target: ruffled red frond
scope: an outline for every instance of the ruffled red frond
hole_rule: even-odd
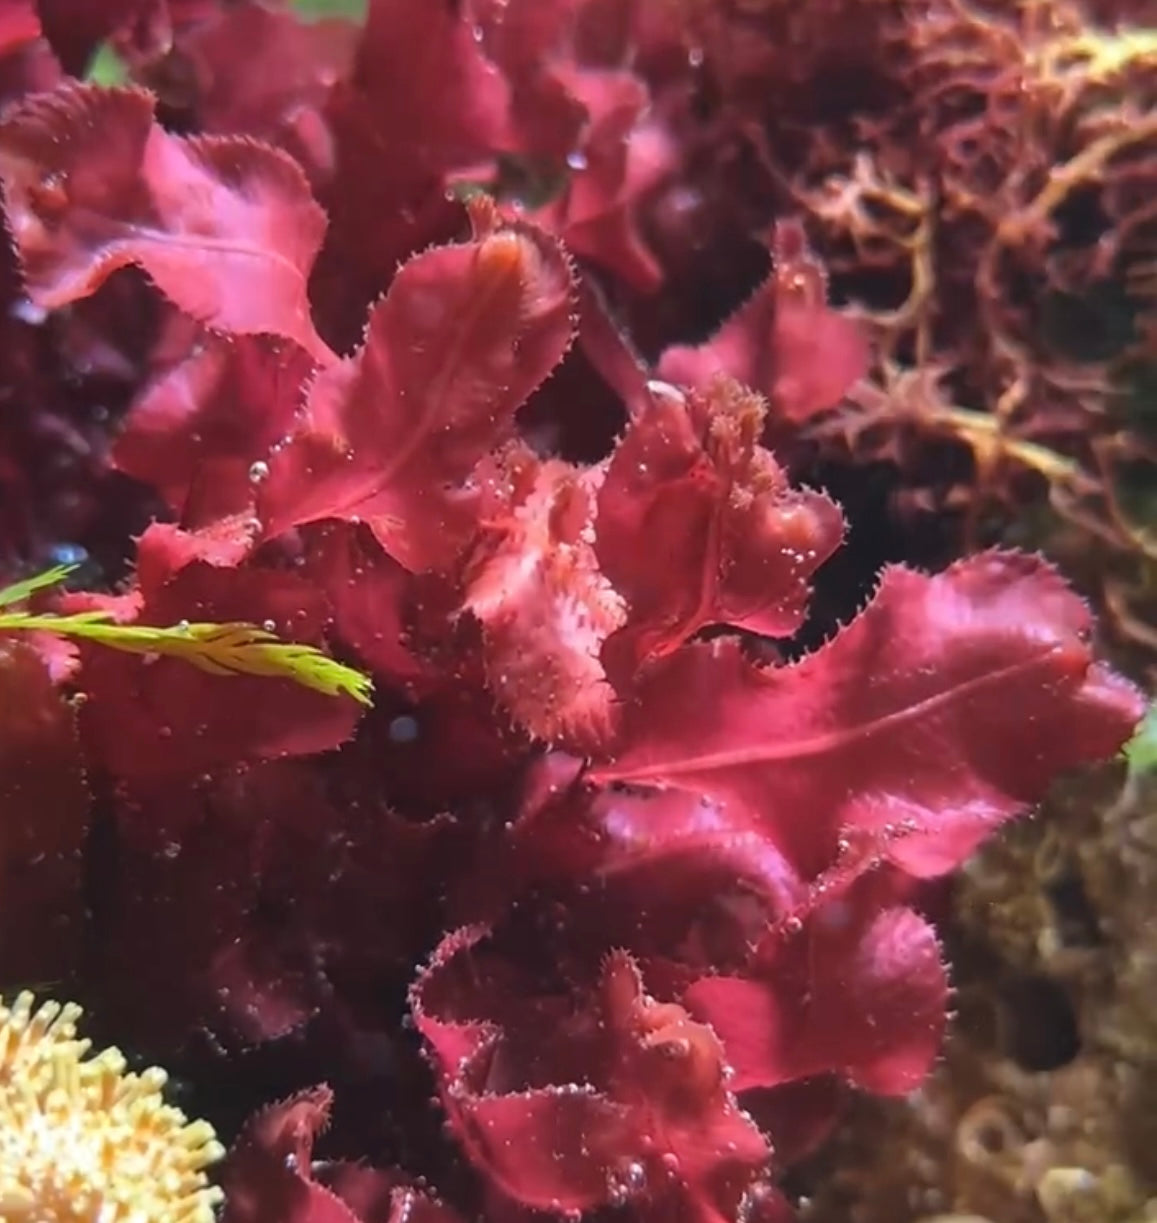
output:
[[[540,759],[528,772],[524,797],[510,835],[514,881],[520,886],[547,881],[571,886],[621,889],[638,909],[646,911],[649,925],[678,930],[693,921],[701,924],[710,943],[732,942],[727,932],[734,925],[746,925],[740,912],[727,911],[737,897],[750,893],[762,899],[753,916],[760,924],[765,913],[784,914],[795,910],[806,901],[808,889],[757,813],[739,804],[725,804],[686,790],[594,786],[581,780],[582,761],[553,752]],[[512,878],[503,877],[507,890]]]
[[[490,687],[519,723],[537,738],[592,744],[605,740],[611,728],[613,694],[598,656],[605,640],[624,620],[623,602],[598,567],[593,544],[593,511],[598,476],[557,461],[532,466],[525,474],[526,489],[516,495],[510,515],[490,530],[469,563],[463,607],[481,622]]]
[[[744,1091],[835,1074],[866,1090],[900,1096],[920,1086],[939,1051],[946,1019],[948,985],[935,933],[926,921],[910,909],[898,907],[879,909],[856,900],[854,893],[827,898],[801,926],[798,921],[767,935],[753,966],[741,975],[705,977],[691,985],[684,998],[689,1011],[718,1034],[735,1073],[734,1090]]]
[[[538,1209],[577,1210],[630,1203],[642,1218],[731,1219],[746,1193],[757,1183],[770,1153],[762,1134],[738,1107],[730,1088],[723,1050],[711,1029],[694,1021],[682,1007],[647,996],[638,968],[626,952],[609,955],[598,982],[586,994],[572,999],[525,999],[528,1015],[539,1013],[539,1022],[529,1026],[517,1018],[519,1000],[508,997],[500,1004],[517,1026],[508,1032],[493,1023],[468,1019],[472,1007],[491,1010],[498,999],[469,996],[469,983],[485,981],[453,961],[475,956],[480,932],[461,931],[444,942],[414,988],[414,1006],[419,1027],[431,1045],[442,1082],[443,1099],[455,1129],[474,1164],[508,1196]]]
[[[332,357],[313,329],[306,282],[324,236],[326,220],[297,164],[280,152],[241,137],[173,137],[154,121],[154,101],[145,91],[73,85],[27,99],[0,121],[0,165],[8,222],[20,253],[31,299],[50,310],[90,295],[115,269],[137,264],[179,308],[214,329],[244,334],[265,332],[292,339],[321,361]]]
[[[627,625],[611,644],[618,660],[630,671],[646,660],[665,656],[705,626],[725,624],[776,637],[790,636],[802,623],[812,573],[838,546],[844,526],[838,508],[822,494],[792,489],[774,457],[759,445],[765,414],[764,400],[732,383],[718,379],[708,388],[685,395],[656,387],[647,406],[634,418],[612,458],[599,498],[596,548],[603,570],[630,606]]]

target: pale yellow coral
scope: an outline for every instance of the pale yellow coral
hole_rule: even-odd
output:
[[[91,1042],[76,1036],[81,1007],[48,1001],[35,1008],[32,994],[22,992],[10,1008],[0,1003],[0,1223],[211,1223],[221,1194],[207,1183],[206,1169],[224,1153],[208,1123],[188,1122],[182,1111],[164,1102],[165,1071],[155,1068],[128,1074],[124,1056],[113,1047],[89,1058]]]

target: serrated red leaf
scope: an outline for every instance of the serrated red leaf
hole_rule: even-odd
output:
[[[797,424],[837,404],[850,387],[867,372],[869,357],[867,337],[858,324],[826,305],[826,275],[809,249],[801,229],[795,222],[779,224],[773,238],[774,270],[759,289],[722,326],[708,342],[695,346],[673,346],[664,352],[658,364],[658,376],[678,385],[705,387],[721,374],[759,390],[772,404],[773,418]]]
[[[571,154],[572,171],[560,196],[531,215],[541,226],[559,235],[573,251],[612,272],[625,283],[643,294],[655,291],[663,281],[662,269],[640,234],[638,214],[640,201],[671,173],[678,159],[675,141],[650,110],[650,95],[644,80],[629,72],[555,65],[551,79],[587,112],[581,146]]]
[[[408,157],[444,168],[467,164],[479,156],[512,145],[509,122],[509,85],[498,68],[486,55],[469,4],[427,3],[423,0],[370,0],[354,80],[366,99],[383,117],[395,139],[408,145]]]
[[[312,387],[303,417],[291,437],[269,457],[270,475],[258,504],[267,535],[324,518],[366,522],[389,554],[411,571],[448,567],[477,528],[483,490],[468,483],[477,464],[510,433],[516,411],[559,362],[571,343],[572,276],[560,248],[532,230],[494,227],[493,215],[482,209],[475,213],[480,230],[472,242],[434,249],[414,258],[400,270],[388,294],[371,314],[364,348],[355,356],[322,373]]]
[[[295,341],[320,362],[333,357],[313,328],[307,292],[307,278],[324,236],[326,220],[297,164],[280,152],[240,137],[175,137],[155,123],[153,98],[142,90],[73,85],[26,99],[0,121],[0,164],[8,221],[23,263],[29,295],[40,306],[51,310],[89,295],[117,268],[140,265],[164,294],[186,313],[216,330],[240,334],[269,333]]]
[[[250,1119],[224,1165],[223,1179],[227,1197],[222,1223],[359,1223],[358,1218],[336,1195],[315,1180],[312,1173],[312,1148],[317,1137],[327,1125],[332,1102],[332,1090],[324,1085],[305,1090],[282,1102],[268,1106]]]
[[[789,636],[801,626],[812,572],[838,547],[844,526],[839,509],[823,494],[793,489],[773,456],[759,445],[765,414],[764,400],[732,383],[717,381],[709,389],[683,394],[657,388],[633,420],[613,457],[599,495],[596,549],[603,571],[630,605],[628,623],[608,647],[628,675],[645,660],[666,655],[707,625],[724,624],[775,637]]]
[[[501,525],[496,525],[476,550],[467,568],[463,605],[482,625],[490,687],[520,725],[537,738],[591,745],[603,741],[611,730],[613,693],[598,658],[607,636],[623,622],[623,602],[598,568],[593,547],[593,515],[597,476],[556,460],[533,466],[527,476],[529,484]]]
[[[593,1154],[591,1140],[610,1147],[624,1141],[630,1126],[629,1111],[594,1090],[545,1088],[514,1093],[482,1095],[459,1110],[461,1140],[471,1159],[500,1190],[523,1204],[541,1210],[583,1210],[607,1200],[607,1153]]]
[[[228,568],[239,566],[251,553],[254,541],[252,520],[240,515],[231,515],[197,531],[186,531],[171,524],[158,522],[151,524],[139,541],[136,560],[136,586],[121,596],[114,596],[120,605],[131,602],[134,610],[123,618],[125,622],[135,617],[141,606],[158,598],[167,582],[189,564],[200,561],[215,567]],[[84,600],[89,595],[64,596],[64,602]]]
[[[689,986],[684,1000],[692,1015],[711,1026],[723,1044],[735,1074],[734,1089],[738,1092],[835,1073],[863,1089],[886,1095],[903,1095],[921,1084],[939,1051],[945,1024],[948,985],[935,933],[926,921],[910,909],[895,907],[880,911],[839,896],[819,907],[799,930],[787,935],[771,934],[751,969],[741,975],[706,977]]]
[[[626,713],[622,741],[614,756],[591,772],[596,782],[624,781],[682,788],[747,810],[763,822],[771,839],[804,879],[814,879],[835,864],[843,837],[874,840],[902,867],[917,874],[942,873],[960,862],[989,830],[1036,802],[1059,772],[1119,751],[1144,710],[1139,692],[1093,666],[1087,641],[1089,611],[1045,562],[1022,554],[988,553],[969,559],[932,578],[897,566],[885,571],[874,599],[834,640],[793,666],[760,668],[748,662],[734,640],[686,647],[644,678]]]
[[[156,488],[186,527],[194,529],[224,516],[252,512],[257,487],[265,473],[264,460],[270,448],[290,431],[304,394],[304,385],[317,366],[296,344],[258,336],[231,339],[209,336],[200,350],[163,374],[137,398],[112,449],[112,462],[122,471]]]

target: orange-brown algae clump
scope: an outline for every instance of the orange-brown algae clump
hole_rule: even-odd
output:
[[[206,1169],[224,1154],[208,1122],[189,1122],[180,1110],[165,1103],[162,1092],[168,1075],[158,1067],[128,1074],[123,1054],[111,1047],[90,1058],[91,1041],[76,1037],[80,1006],[47,1001],[34,1009],[34,996],[24,991],[9,1008],[0,1001],[0,1223],[212,1223],[222,1192],[208,1183]]]

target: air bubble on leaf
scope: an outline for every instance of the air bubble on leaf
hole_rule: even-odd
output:
[[[388,732],[391,741],[395,743],[412,743],[418,738],[419,730],[417,720],[409,715],[402,715],[393,719],[389,725]]]
[[[775,1199],[772,1187],[766,1181],[757,1181],[745,1193],[741,1202],[738,1213],[739,1223],[758,1223],[762,1219],[768,1217],[772,1211]]]
[[[32,193],[32,203],[38,212],[54,215],[63,211],[69,204],[68,179],[66,175],[59,173],[48,173],[43,175]]]
[[[274,633],[276,630],[276,622],[271,619],[267,619],[262,622],[262,629],[268,633]]]
[[[249,481],[254,484],[259,484],[264,482],[268,477],[270,473],[269,465],[264,460],[257,460],[251,464],[248,473]]]
[[[190,629],[190,622],[186,619],[181,619],[176,626],[178,632],[187,633]]]
[[[27,298],[20,298],[13,302],[9,308],[9,314],[19,321],[31,326],[40,326],[45,322],[49,312]]]
[[[608,1196],[612,1205],[622,1206],[630,1199],[643,1193],[647,1187],[647,1176],[645,1166],[635,1159],[608,1174],[607,1183]]]

